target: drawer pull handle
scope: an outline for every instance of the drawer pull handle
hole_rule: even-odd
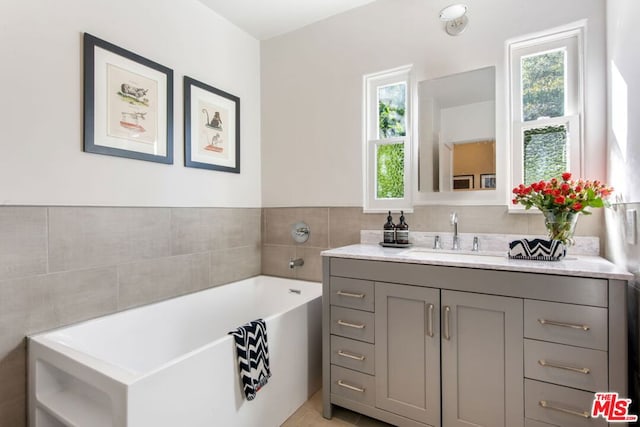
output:
[[[576,416],[587,419],[591,418],[590,413],[586,411],[581,412],[557,406],[550,405],[546,400],[542,400],[538,402],[542,408],[554,410],[560,412],[567,414]]]
[[[353,328],[358,329],[364,329],[366,325],[364,324],[356,324],[348,322],[342,320],[338,320],[337,322],[339,325]]]
[[[365,297],[365,294],[359,293],[361,294],[351,293],[340,290],[336,292],[337,295],[347,297],[356,298],[361,299]]]
[[[591,369],[587,368],[579,368],[563,365],[553,363],[549,362],[544,359],[540,359],[538,362],[540,366],[547,367],[556,368],[566,370],[573,372],[585,374],[589,374]]]
[[[346,352],[342,350],[337,351],[338,355],[348,358],[360,361],[364,361],[365,360],[365,356],[363,355],[357,355]]]
[[[337,384],[342,387],[347,389],[362,393],[366,392],[364,388],[357,387],[346,383],[341,380],[338,380]]]
[[[444,319],[444,337],[447,341],[451,339],[450,330],[450,315],[451,309],[449,306],[445,306],[443,315]]]
[[[434,304],[429,303],[428,305],[427,303],[427,312],[428,310],[427,317],[428,324],[427,327],[427,335],[430,337],[434,337],[433,325],[434,321]]]
[[[549,325],[570,328],[575,329],[579,329],[585,331],[589,331],[590,327],[586,325],[575,324],[569,323],[560,322],[539,318],[538,322],[543,325]]]

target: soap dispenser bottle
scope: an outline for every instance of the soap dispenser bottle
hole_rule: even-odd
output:
[[[401,211],[400,222],[396,227],[396,243],[405,245],[409,244],[409,225],[405,221],[404,213],[405,212]]]
[[[387,221],[384,225],[383,230],[383,242],[386,244],[391,244],[395,243],[395,230],[396,226],[393,224],[392,219],[391,212],[389,211],[387,219]]]

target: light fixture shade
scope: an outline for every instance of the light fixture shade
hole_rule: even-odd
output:
[[[456,36],[460,34],[465,30],[468,23],[468,17],[466,16],[467,6],[463,4],[453,4],[442,9],[439,16],[440,20],[445,22],[445,31],[452,36]]]
[[[467,10],[467,6],[463,4],[454,4],[446,7],[441,10],[439,16],[440,20],[445,21],[449,21],[459,19],[465,15]]]

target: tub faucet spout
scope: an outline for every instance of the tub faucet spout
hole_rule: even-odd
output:
[[[298,258],[296,259],[290,259],[289,263],[289,267],[290,269],[294,269],[296,267],[300,267],[304,265],[304,261],[302,258]]]

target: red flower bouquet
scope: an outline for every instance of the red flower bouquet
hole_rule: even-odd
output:
[[[590,214],[587,208],[601,208],[609,205],[607,199],[612,193],[614,189],[597,180],[593,181],[580,179],[576,180],[571,180],[571,173],[565,172],[560,179],[554,178],[549,181],[541,181],[527,186],[521,184],[513,189],[513,204],[523,204],[527,210],[534,206],[542,211],[545,216],[545,222],[551,239],[559,240],[568,245],[572,244],[573,232],[579,213]]]

